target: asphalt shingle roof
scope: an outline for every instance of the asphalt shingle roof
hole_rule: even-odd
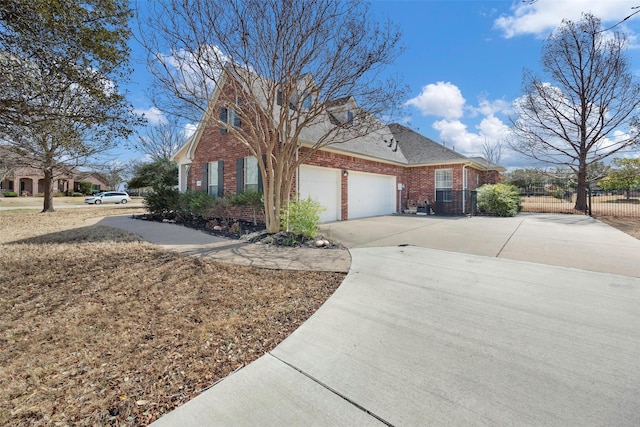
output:
[[[388,126],[394,138],[398,143],[409,165],[417,164],[434,163],[457,162],[468,159],[467,157],[448,148],[400,124],[392,124]]]

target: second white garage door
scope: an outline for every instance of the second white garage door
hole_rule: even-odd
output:
[[[350,171],[348,178],[348,218],[352,219],[364,217],[390,214],[395,212],[396,196],[396,177],[394,176],[364,173]]]
[[[337,169],[318,167],[304,165],[300,167],[300,198],[305,199],[309,196],[321,204],[325,209],[320,215],[320,222],[328,222],[340,220],[340,209],[341,201],[340,199],[341,171]]]

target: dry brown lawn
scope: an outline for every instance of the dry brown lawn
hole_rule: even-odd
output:
[[[131,234],[99,226],[87,226],[83,220],[94,216],[139,212],[140,208],[124,208],[120,206],[67,209],[48,214],[20,211],[0,211],[0,425],[111,425],[126,426],[145,425],[197,395],[220,379],[269,351],[313,313],[343,281],[344,274],[256,269],[223,264],[168,252],[141,241]]]
[[[622,217],[640,217],[640,200],[636,198],[632,198],[628,200],[621,195],[592,196],[592,214],[598,217],[602,216],[611,217],[615,216]],[[555,198],[551,196],[532,196],[530,197],[521,197],[523,211],[528,212],[555,213],[580,214],[585,214],[574,209],[575,200],[567,201]]]
[[[637,239],[640,239],[640,217],[629,217],[607,216],[598,216],[597,219],[634,237]]]

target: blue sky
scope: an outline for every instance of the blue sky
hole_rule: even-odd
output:
[[[442,0],[370,0],[373,12],[381,18],[387,17],[401,26],[406,51],[387,72],[399,75],[410,88],[408,99],[402,101],[406,106],[401,121],[426,136],[466,155],[482,155],[482,143],[503,139],[513,101],[521,95],[522,68],[538,70],[542,43],[545,37],[560,24],[563,18],[579,20],[581,12],[590,12],[602,19],[605,26],[613,25],[633,12],[632,7],[640,5],[639,0],[539,0],[531,4],[520,1]],[[145,94],[152,81],[144,68],[144,53],[132,43],[134,72],[129,88],[131,101],[139,112],[144,112],[151,125],[164,118],[156,111]],[[634,72],[640,79],[640,41],[636,41],[636,34],[640,32],[640,13],[618,27],[631,35],[628,54]],[[512,168],[525,166],[531,162],[505,150],[502,165]],[[122,158],[135,158],[135,153],[121,153]],[[142,5],[146,0],[137,0]]]

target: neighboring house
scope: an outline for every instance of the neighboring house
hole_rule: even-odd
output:
[[[470,211],[470,191],[486,183],[500,182],[500,175],[505,169],[482,158],[468,158],[429,139],[398,123],[387,126],[381,124],[380,129],[365,136],[339,143],[334,143],[317,151],[299,168],[293,191],[305,198],[309,196],[319,202],[325,209],[320,220],[326,222],[395,213],[426,204],[437,214],[464,214]],[[179,166],[179,190],[203,191],[218,196],[250,190],[263,190],[256,158],[251,156],[246,147],[234,141],[233,136],[213,124],[202,121],[196,132],[178,151],[172,158]],[[349,97],[332,102],[327,108],[326,121],[352,120],[352,109],[357,107],[353,98]],[[211,111],[233,121],[234,126],[243,126],[238,118],[229,118],[230,112],[226,105],[217,105],[214,100]],[[301,137],[301,156],[315,141],[312,130],[304,130]]]
[[[21,196],[31,196],[44,193],[44,176],[41,170],[28,167],[18,167],[10,172],[8,176],[0,182],[0,193],[7,191],[12,191],[16,192]],[[74,171],[59,171],[56,175],[53,185],[53,193],[58,192],[68,194],[78,191],[80,181],[92,182],[92,192],[98,192],[102,190],[108,189],[108,184],[104,178],[99,174],[95,172],[83,172],[72,170]]]

